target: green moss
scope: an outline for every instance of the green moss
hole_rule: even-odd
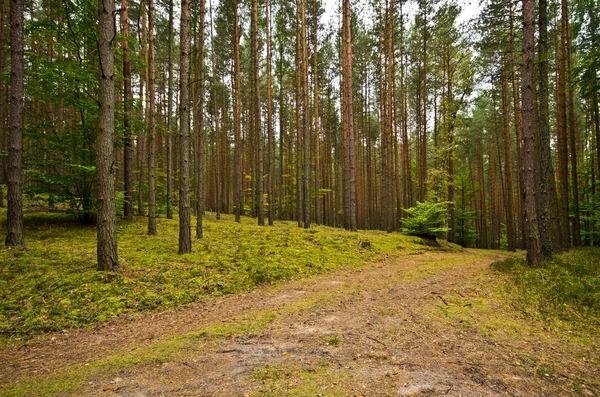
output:
[[[313,364],[299,364],[291,361],[287,361],[280,364],[264,366],[253,371],[252,376],[253,380],[260,385],[255,391],[249,392],[250,396],[271,396],[275,397],[280,396],[313,396],[317,395],[326,396],[344,396],[348,395],[347,387],[344,383],[350,378],[347,373],[330,367],[329,363],[323,361],[319,361]]]
[[[193,254],[177,255],[178,220],[158,219],[158,236],[148,236],[146,218],[137,218],[131,222],[120,221],[118,225],[119,260],[123,271],[117,274],[96,271],[96,232],[94,227],[78,225],[68,214],[52,212],[25,214],[26,248],[0,248],[0,339],[22,338],[43,332],[98,323],[120,314],[162,309],[191,303],[212,295],[221,295],[250,290],[258,285],[323,273],[345,266],[359,266],[388,257],[423,249],[410,238],[397,234],[361,231],[356,233],[334,228],[315,226],[308,230],[297,228],[293,222],[277,222],[273,227],[258,227],[253,219],[243,218],[239,225],[229,215],[219,222],[209,213],[204,222],[204,238],[193,242]],[[371,241],[371,249],[360,248],[359,241]]]
[[[531,268],[525,266],[524,257],[511,257],[493,264],[493,268],[506,275],[507,279],[505,291],[511,298],[514,305],[518,307],[529,316],[535,318],[563,320],[583,327],[596,328],[600,327],[600,265],[600,249],[590,247],[575,249],[560,255],[556,255],[551,259],[544,262],[541,267]]]
[[[124,350],[115,351],[109,356],[97,361],[83,365],[79,364],[68,367],[49,375],[21,381],[19,383],[0,388],[0,396],[52,396],[64,391],[71,392],[81,392],[88,379],[109,379],[119,373],[139,365],[163,363],[182,360],[186,357],[196,355],[204,349],[213,346],[221,339],[252,332],[261,331],[278,319],[313,307],[318,304],[327,300],[332,294],[323,294],[313,298],[282,306],[277,309],[255,313],[251,316],[235,318],[226,323],[210,324],[197,331],[156,341],[149,345],[145,344],[136,346],[131,346]]]

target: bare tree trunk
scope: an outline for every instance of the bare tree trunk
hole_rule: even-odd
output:
[[[344,206],[345,226],[348,230],[357,231],[356,210],[356,194],[355,171],[354,130],[352,88],[352,50],[351,17],[350,0],[343,0],[343,48],[342,52],[343,56],[342,64],[343,68],[342,77],[343,100],[344,136],[345,149],[344,154],[344,168],[345,174],[344,193]]]
[[[320,200],[320,136],[319,113],[319,90],[318,67],[318,4],[317,0],[313,0],[313,5],[313,59],[313,65],[314,101],[314,108],[315,152],[315,199],[315,222],[318,224],[322,224],[322,212]]]
[[[295,96],[296,102],[296,124],[295,128],[296,134],[296,214],[298,227],[302,227],[304,214],[302,182],[302,166],[301,133],[300,123],[301,121],[301,92],[302,88],[301,79],[302,72],[300,67],[297,67],[295,72],[296,88]],[[296,13],[297,17],[296,30],[296,65],[300,65],[301,59],[301,15],[297,1]]]
[[[421,2],[423,9],[423,73],[422,77],[423,91],[422,96],[423,108],[423,112],[421,138],[421,165],[419,182],[420,186],[419,196],[421,201],[425,200],[427,189],[426,181],[427,179],[427,107],[428,103],[427,80],[427,49],[428,35],[427,2],[426,0]]]
[[[173,171],[173,162],[172,149],[173,141],[172,137],[173,133],[173,102],[172,98],[173,94],[173,64],[172,59],[173,55],[173,51],[172,47],[174,42],[173,13],[173,0],[169,0],[168,7],[168,28],[167,59],[168,77],[167,100],[167,172],[167,219],[173,219],[172,197],[173,185],[172,177]]]
[[[205,25],[204,27],[206,0],[201,0],[199,23],[200,32],[199,33],[199,41],[200,43],[198,56],[199,70],[197,97],[199,111],[198,120],[195,120],[194,126],[197,130],[195,140],[196,144],[195,157],[195,199],[196,211],[196,238],[203,238],[203,219],[205,203],[205,166],[206,162],[205,153],[205,113],[204,108],[205,98]]]
[[[567,249],[570,245],[569,218],[569,199],[568,166],[567,120],[566,119],[566,49],[565,45],[566,31],[566,1],[561,1],[562,6],[561,29],[559,47],[557,53],[557,97],[556,101],[557,111],[556,119],[557,125],[557,140],[560,196],[562,221],[561,230],[563,237],[563,247]]]
[[[521,87],[522,95],[523,146],[523,161],[521,170],[524,189],[524,198],[523,207],[526,232],[527,264],[531,266],[538,266],[540,262],[540,242],[536,209],[534,166],[536,148],[535,110],[534,91],[535,87],[533,55],[534,51],[534,26],[535,4],[534,0],[523,0],[523,58]]]
[[[275,208],[274,199],[275,167],[274,143],[272,112],[272,94],[271,61],[271,21],[270,17],[271,13],[269,0],[266,0],[265,4],[266,12],[266,34],[267,56],[266,63],[267,83],[267,123],[268,145],[268,165],[269,169],[268,186],[268,224],[273,226]]]
[[[259,56],[258,35],[258,4],[257,0],[252,0],[253,12],[253,40],[254,72],[254,80],[255,96],[254,101],[255,123],[255,127],[257,147],[257,154],[258,158],[257,163],[256,186],[256,201],[258,225],[264,226],[263,190],[263,138],[261,122],[260,82]]]
[[[115,26],[114,13],[115,9],[114,0],[99,0],[98,4],[99,14],[99,29],[98,40],[99,62],[99,106],[98,129],[96,145],[96,169],[98,214],[97,227],[97,257],[99,270],[114,271],[119,271],[116,232],[116,216],[113,159],[114,117],[114,58],[113,39],[115,35]],[[22,19],[18,22],[18,13],[23,17],[23,8],[15,12],[15,19],[12,27],[19,26],[22,30]],[[19,47],[19,40],[12,44],[13,51]],[[21,110],[15,108],[11,113],[12,117]],[[18,57],[13,54],[13,61]],[[14,1],[18,4],[20,0]],[[22,34],[20,42],[22,45]]]
[[[24,81],[24,0],[13,0],[10,4],[11,44],[11,68],[10,109],[8,149],[8,160],[7,175],[8,189],[7,236],[5,242],[5,246],[24,246],[23,225],[22,180],[23,125]]]
[[[535,163],[540,166],[539,177],[539,195],[537,199],[538,223],[540,240],[541,257],[550,257],[552,253],[561,251],[561,232],[559,226],[554,170],[550,145],[549,109],[548,102],[549,93],[548,86],[548,38],[547,27],[548,21],[546,0],[539,0],[539,59],[537,64],[539,89],[538,97],[539,131],[539,149],[538,156],[540,161]]]
[[[239,32],[238,1],[234,0],[234,50],[234,64],[233,111],[234,123],[234,209],[236,222],[240,222],[243,213],[242,194],[242,177],[241,158],[240,117],[240,65],[239,42]]]
[[[7,150],[7,143],[6,124],[5,111],[7,107],[5,92],[5,83],[4,79],[0,79],[0,150]],[[0,74],[4,75],[5,69],[5,18],[6,8],[5,10],[6,2],[1,0],[0,5]],[[6,160],[3,155],[0,159],[0,184],[7,184],[7,179]],[[0,187],[0,208],[4,208],[5,204],[4,199],[4,192],[2,187]]]
[[[123,91],[124,103],[124,136],[123,140],[124,150],[124,188],[125,192],[124,215],[127,220],[133,220],[133,164],[134,160],[133,151],[133,136],[131,128],[131,119],[133,115],[133,95],[131,77],[130,52],[128,39],[129,35],[128,8],[128,0],[122,0],[121,11],[121,33],[123,37],[122,45],[123,55],[123,73],[124,87]]]
[[[154,60],[155,56],[154,39],[154,4],[153,0],[148,0],[148,33],[149,37],[148,44],[149,49],[148,56],[148,86],[147,91],[149,100],[148,119],[149,123],[148,144],[148,235],[157,235],[156,216],[156,189],[155,166],[156,151],[155,132],[156,128],[155,101],[155,79]]]
[[[575,120],[574,99],[572,60],[572,43],[570,33],[568,11],[568,5],[566,1],[564,6],[566,25],[565,29],[567,34],[565,38],[566,42],[566,59],[567,63],[566,67],[568,94],[568,104],[569,142],[570,149],[572,190],[573,198],[573,209],[574,215],[572,232],[573,246],[581,246],[581,225],[579,205],[578,177],[577,166],[576,124]]]
[[[146,142],[144,129],[142,128],[138,133],[137,152],[137,156],[139,175],[138,198],[138,216],[145,216],[144,203],[144,191],[145,179],[144,175],[146,151],[145,153]],[[142,22],[141,31],[141,45],[140,54],[143,61],[147,64],[147,17],[145,5],[147,0],[142,0],[140,4],[140,10]],[[145,107],[144,85],[147,80],[147,67],[143,67],[140,71],[140,100],[141,104],[140,109],[142,120],[145,116]]]
[[[519,220],[520,239],[519,248],[524,249],[526,237],[525,232],[524,218],[522,208],[523,207],[522,200],[524,190],[521,172],[522,166],[522,124],[519,87],[517,83],[515,68],[515,51],[514,44],[515,38],[513,22],[513,13],[511,9],[509,17],[510,27],[510,63],[511,83],[513,94],[513,109],[515,129],[516,158],[517,162],[517,184],[519,188],[517,211]]]
[[[304,199],[304,228],[310,228],[311,220],[311,177],[311,149],[309,120],[308,63],[308,45],[307,34],[306,11],[306,0],[301,0],[301,23],[302,67],[302,92],[303,96],[302,105],[303,134],[304,148]]]
[[[505,202],[507,235],[508,249],[513,252],[516,250],[516,235],[514,219],[514,195],[513,184],[512,167],[510,145],[510,119],[509,110],[508,87],[506,70],[508,65],[506,61],[504,61],[502,69],[502,104],[504,143],[505,168],[506,180],[506,195]]]
[[[190,146],[189,142],[190,132],[189,77],[189,62],[190,40],[189,30],[190,26],[190,17],[189,0],[182,0],[181,5],[180,40],[180,105],[179,109],[180,117],[180,137],[179,141],[180,151],[179,215],[179,255],[192,252],[191,229],[190,192]]]

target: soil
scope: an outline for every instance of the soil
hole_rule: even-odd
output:
[[[75,395],[90,396],[414,396],[600,396],[600,374],[597,366],[598,340],[586,344],[566,333],[525,318],[501,299],[497,279],[488,266],[501,254],[467,250],[459,252],[434,251],[392,259],[357,269],[346,269],[311,279],[285,283],[275,287],[264,287],[249,293],[211,299],[191,306],[162,312],[116,318],[100,327],[42,335],[22,345],[0,348],[0,387],[22,384],[58,374],[75,365],[90,365],[90,372],[85,374],[85,388]],[[117,354],[168,342],[207,327],[222,324],[233,326],[271,311],[279,314],[262,328],[218,337],[194,337],[190,348],[181,348],[164,360],[126,365],[116,373],[97,369],[94,363]]]

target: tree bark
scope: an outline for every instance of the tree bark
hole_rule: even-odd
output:
[[[133,220],[133,165],[134,161],[133,144],[133,135],[131,127],[131,120],[133,116],[133,94],[131,78],[130,52],[129,43],[128,0],[122,0],[121,11],[121,31],[123,38],[122,44],[123,56],[123,81],[124,86],[123,90],[124,104],[124,136],[123,140],[124,150],[124,188],[125,192],[124,215],[127,220]]]
[[[241,154],[241,149],[240,126],[240,65],[239,42],[239,28],[238,5],[238,1],[234,0],[234,46],[233,50],[234,64],[234,89],[233,93],[234,141],[234,209],[236,222],[241,222],[241,215],[244,213],[242,199],[242,179]]]
[[[116,232],[116,215],[113,158],[114,118],[114,56],[113,41],[115,34],[115,24],[114,15],[115,7],[114,0],[98,0],[99,16],[98,46],[99,58],[99,100],[98,129],[96,145],[96,170],[98,211],[97,230],[97,257],[99,270],[114,271],[119,271]],[[18,43],[13,43],[12,48],[18,48]],[[16,112],[11,112],[12,116]]]
[[[190,146],[189,142],[190,134],[190,115],[189,92],[189,61],[190,39],[189,31],[190,25],[190,10],[189,0],[181,0],[181,7],[180,38],[180,105],[179,109],[180,115],[180,169],[179,198],[179,255],[192,252],[191,229],[190,192],[190,166],[189,162],[190,154]]]
[[[521,171],[523,180],[524,194],[523,210],[526,233],[527,265],[537,267],[540,263],[540,244],[536,206],[534,166],[536,147],[536,126],[534,125],[535,113],[534,91],[535,87],[533,53],[534,55],[534,34],[535,0],[523,0],[523,47],[521,80],[522,102],[523,140],[523,162]]]
[[[304,179],[303,183],[304,201],[304,228],[310,228],[311,220],[311,180],[311,140],[309,122],[309,111],[308,56],[308,47],[306,13],[306,0],[301,0],[301,19],[302,25],[301,29],[302,59],[302,92],[303,96],[302,105],[303,134],[304,148]]]
[[[139,176],[138,197],[138,216],[145,216],[144,201],[143,203],[145,182],[144,171],[145,167],[146,143],[144,130],[142,127],[138,133],[137,150]],[[141,43],[140,54],[143,61],[147,64],[147,19],[145,5],[145,1],[142,1],[140,5],[140,10],[142,22],[141,31]],[[147,80],[147,67],[140,67],[140,99],[141,105],[140,107],[141,119],[147,116],[145,113],[146,106],[144,105],[146,100],[144,94],[144,85]]]
[[[200,33],[199,33],[198,74],[199,72],[198,81],[197,99],[199,111],[198,120],[195,120],[194,126],[197,130],[195,139],[196,145],[195,156],[194,160],[195,166],[195,193],[196,217],[196,238],[203,238],[203,218],[205,206],[205,166],[206,162],[205,153],[205,112],[204,108],[205,102],[205,27],[204,23],[205,17],[206,0],[201,0],[199,20]]]
[[[5,92],[5,83],[4,79],[0,79],[0,150],[7,150],[7,143],[6,124],[5,111],[7,106]],[[6,2],[1,0],[0,5],[0,74],[4,75],[5,69],[5,26]],[[7,184],[6,177],[7,179],[6,170],[6,159],[3,155],[0,159],[0,184]],[[0,208],[5,208],[4,194],[4,190],[0,186]]]
[[[269,169],[268,174],[268,224],[272,226],[273,225],[275,209],[274,193],[275,175],[275,145],[273,129],[272,100],[272,66],[271,43],[271,13],[269,0],[265,0],[266,16],[266,34],[267,56],[266,63],[267,83],[267,124],[268,146],[268,165]]]
[[[506,185],[505,203],[506,217],[507,236],[508,250],[514,252],[516,249],[516,233],[514,219],[514,197],[510,141],[510,122],[509,107],[507,73],[507,69],[508,65],[505,59],[502,68],[502,106],[503,124],[504,146]]]
[[[255,90],[254,95],[255,128],[257,147],[257,157],[256,190],[256,201],[258,224],[260,226],[264,226],[263,186],[263,167],[264,163],[263,156],[263,138],[261,122],[260,80],[259,57],[258,34],[258,4],[257,0],[252,0],[253,12],[253,40],[254,72],[254,86]]]
[[[8,187],[7,234],[5,242],[5,246],[24,246],[23,224],[22,179],[23,128],[24,79],[24,0],[11,0],[10,5],[11,43],[11,68],[10,109],[8,149],[8,158],[7,177]],[[109,157],[112,161],[112,150]]]
[[[166,215],[167,219],[173,219],[172,193],[173,189],[173,182],[172,178],[173,170],[173,158],[172,154],[173,136],[173,80],[173,64],[172,59],[173,55],[173,51],[172,47],[174,43],[173,10],[173,0],[169,0],[168,5],[168,30],[167,57],[168,78],[167,89],[167,169],[166,173],[167,195],[167,213]]]
[[[154,65],[155,61],[154,30],[154,0],[148,0],[148,33],[149,37],[148,44],[148,85],[147,89],[149,106],[148,111],[149,132],[148,133],[148,235],[157,235],[156,214],[156,184],[155,171],[156,149],[155,135],[156,127],[155,102],[155,74]]]
[[[353,105],[353,96],[352,50],[351,15],[350,0],[343,0],[343,46],[342,51],[343,57],[342,64],[343,68],[342,75],[343,104],[342,104],[344,124],[343,129],[344,142],[345,146],[344,151],[344,208],[345,226],[348,230],[357,231],[356,210],[356,196],[354,134]]]
[[[562,242],[563,249],[570,247],[569,216],[569,200],[568,163],[567,125],[566,114],[566,49],[565,45],[566,37],[566,0],[561,0],[562,10],[560,39],[557,54],[557,100],[556,98],[557,113],[556,117],[557,123],[557,143],[558,155],[559,177],[561,211],[562,219],[561,232],[563,237]]]

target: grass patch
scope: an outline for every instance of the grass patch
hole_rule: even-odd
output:
[[[556,255],[550,260],[546,261],[539,268],[528,268],[523,257],[510,257],[491,265],[495,269],[509,276],[506,289],[513,300],[515,305],[529,315],[545,318],[555,318],[583,326],[600,327],[600,249],[590,247],[574,249],[561,255]]]
[[[327,293],[302,301],[280,307],[274,310],[266,310],[232,319],[226,323],[210,324],[196,331],[161,340],[149,345],[144,344],[114,351],[109,356],[88,364],[76,364],[47,375],[19,381],[18,383],[0,388],[0,396],[4,397],[21,396],[51,396],[63,393],[82,393],[88,379],[98,379],[107,381],[121,372],[137,366],[149,365],[180,361],[187,357],[197,356],[203,350],[213,348],[221,339],[254,332],[258,332],[266,328],[275,321],[284,317],[310,309],[316,305],[326,301],[334,294]]]
[[[328,362],[320,361],[309,364],[301,364],[289,361],[274,365],[268,365],[255,369],[251,376],[254,382],[258,383],[260,386],[248,394],[252,396],[273,397],[284,396],[343,396],[348,395],[347,390],[347,386],[343,383],[349,379],[349,375],[332,368]]]
[[[307,230],[298,228],[294,222],[278,222],[272,227],[257,227],[254,219],[244,218],[241,224],[235,223],[231,215],[218,222],[211,213],[205,217],[203,239],[193,241],[193,254],[177,255],[178,220],[158,219],[158,236],[147,236],[147,218],[136,218],[133,222],[119,221],[118,228],[119,257],[122,270],[119,274],[96,271],[96,232],[93,226],[81,226],[65,213],[36,212],[25,214],[25,248],[0,247],[0,343],[26,338],[39,333],[100,323],[114,316],[152,310],[161,310],[198,301],[208,296],[221,295],[250,290],[261,284],[275,284],[281,281],[329,272],[344,266],[360,266],[373,261],[426,249],[416,244],[412,237],[375,231],[352,232],[316,225]],[[6,223],[6,210],[0,209],[0,223]],[[360,248],[360,241],[370,241],[371,249]]]

